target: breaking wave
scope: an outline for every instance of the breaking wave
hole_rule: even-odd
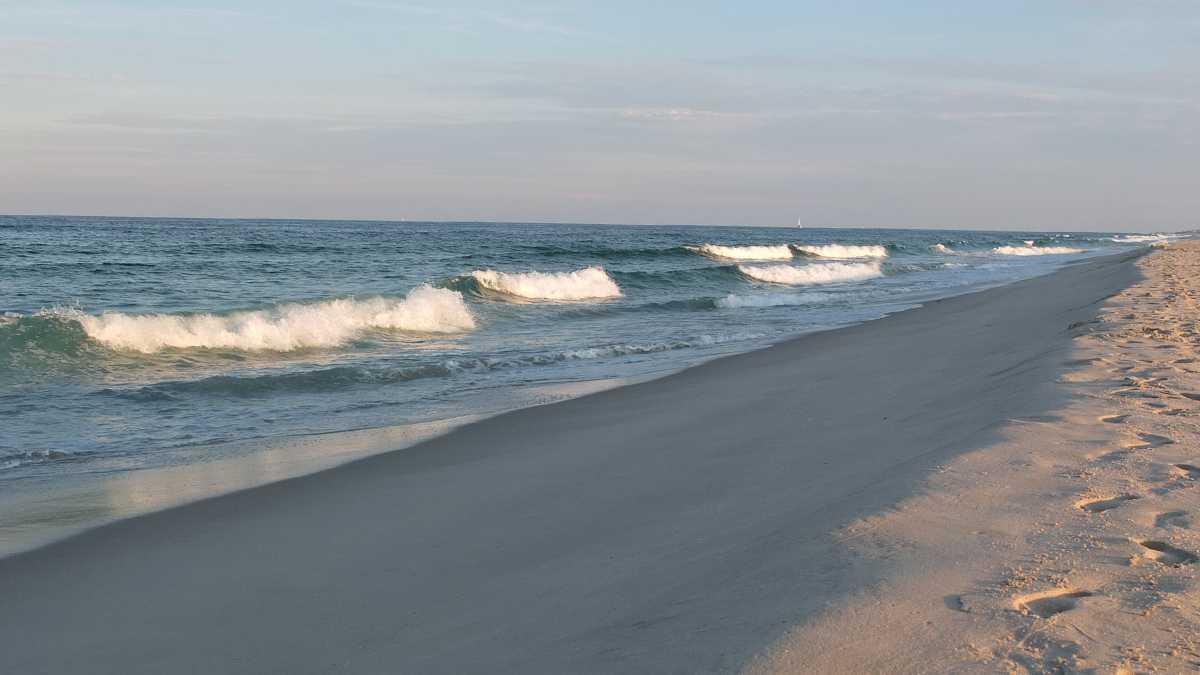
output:
[[[1052,255],[1072,254],[1084,252],[1084,249],[1067,247],[1047,246],[1042,247],[1036,246],[1031,242],[1025,242],[1026,245],[1022,247],[1016,246],[1001,246],[993,249],[993,253],[1002,255],[1019,256],[1029,256]]]
[[[956,252],[944,244],[938,243],[931,246],[930,250],[934,252],[946,254],[951,254]]]
[[[884,275],[878,261],[868,263],[832,263],[816,264],[799,267],[788,265],[776,265],[760,266],[738,265],[739,272],[752,279],[772,283],[790,285],[811,285],[855,281],[876,278]]]
[[[711,258],[730,260],[786,260],[793,258],[793,250],[787,245],[759,245],[737,246],[725,246],[713,244],[705,244],[693,249],[702,254]]]
[[[312,303],[285,304],[272,309],[237,312],[225,315],[199,314],[194,315],[105,313],[91,316],[78,310],[51,310],[54,315],[76,321],[91,339],[113,349],[147,353],[168,349],[207,348],[282,352],[308,348],[328,348],[346,343],[367,329],[385,329],[429,333],[454,333],[472,330],[476,324],[459,292],[423,285],[413,289],[405,298],[338,299]]]
[[[540,272],[508,273],[491,270],[477,270],[470,274],[482,288],[499,293],[529,299],[558,300],[582,300],[621,297],[622,291],[602,267],[589,267],[584,269],[571,272],[544,273]]]
[[[794,245],[795,249],[808,255],[819,257],[845,259],[870,258],[883,258],[888,256],[888,251],[886,247],[881,245],[845,245],[831,244],[829,245]]]

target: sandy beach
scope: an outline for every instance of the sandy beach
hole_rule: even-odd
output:
[[[1195,516],[1200,464],[1194,411],[1200,390],[1193,290],[1187,286],[1200,268],[1200,246],[1186,242],[1150,254],[1128,253],[1080,262],[1049,275],[939,301],[849,328],[812,334],[766,349],[716,360],[664,378],[491,418],[416,446],[321,472],[109,525],[0,562],[0,673],[280,672],[547,673],[580,672],[805,672],[1188,671],[1198,667]]]
[[[853,564],[886,571],[879,583],[857,590],[819,618],[796,629],[751,667],[749,672],[1031,672],[1180,673],[1200,670],[1200,595],[1196,586],[1200,544],[1195,528],[1200,512],[1200,427],[1196,423],[1200,388],[1195,280],[1200,272],[1200,243],[1187,240],[1156,251],[1137,262],[1141,280],[1104,301],[1096,319],[1072,323],[1066,370],[1056,376],[1065,401],[1039,416],[1015,419],[1001,428],[996,442],[944,464],[915,497],[842,528],[837,537]]]

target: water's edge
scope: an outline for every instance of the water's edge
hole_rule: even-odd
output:
[[[595,393],[673,376],[710,362],[764,350],[813,335],[868,324],[896,314],[918,310],[930,302],[974,294],[1057,274],[1061,267],[1044,273],[1000,283],[982,283],[922,299],[917,302],[867,319],[798,332],[747,350],[704,358],[679,367],[670,367],[637,376],[586,380],[512,387],[500,397],[506,400],[521,399],[516,405],[503,406],[474,414],[396,425],[295,436],[238,441],[204,448],[214,457],[210,461],[120,472],[42,489],[36,484],[0,497],[0,559],[27,552],[109,524],[295,478],[319,473],[374,456],[404,450],[477,422],[511,412],[584,397]],[[1125,252],[1076,261],[1086,263],[1129,255]]]

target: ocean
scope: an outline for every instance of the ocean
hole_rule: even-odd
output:
[[[285,477],[349,458],[339,447],[369,454],[447,427],[449,422],[552,401],[608,386],[669,373],[714,357],[759,348],[800,334],[869,320],[937,298],[1042,274],[1078,259],[1148,245],[1164,236],[1083,233],[550,224],[217,220],[0,216],[0,554],[52,533],[84,527],[189,499]]]

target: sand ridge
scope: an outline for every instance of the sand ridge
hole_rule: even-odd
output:
[[[892,511],[854,522],[839,532],[843,545],[860,564],[886,566],[883,581],[830,608],[824,615],[799,627],[749,666],[749,672],[1194,672],[1200,668],[1200,494],[1200,313],[1200,242],[1184,240],[1139,260],[1144,280],[1108,299],[1097,321],[1069,327],[1076,347],[1061,382],[1073,397],[1067,407],[1035,420],[1011,420],[1000,443],[961,456],[943,466],[920,494],[897,505]]]

